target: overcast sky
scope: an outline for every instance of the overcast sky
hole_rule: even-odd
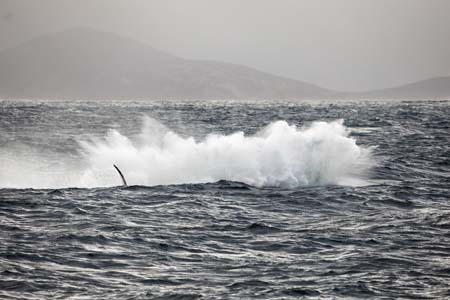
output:
[[[356,91],[388,87],[433,77],[450,75],[450,0],[167,0],[123,1],[103,0],[0,0],[0,48],[12,47],[32,38],[49,32],[60,31],[73,27],[86,26],[119,34],[143,41],[155,47],[186,58],[207,59],[243,64],[264,71],[313,83],[330,89]]]

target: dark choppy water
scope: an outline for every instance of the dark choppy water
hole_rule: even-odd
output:
[[[82,102],[71,103],[0,102],[0,257],[0,298],[11,299],[290,299],[300,298],[323,299],[450,299],[450,102],[424,102],[243,103],[221,102],[206,103]],[[253,140],[251,135],[261,136],[261,127],[278,120],[308,128],[315,121],[331,122],[341,118],[360,148],[371,149],[370,159],[364,159],[366,169],[351,172],[353,156],[343,165],[333,163],[344,161],[352,146],[349,138],[339,136],[325,137],[330,130],[327,126],[322,132],[300,130],[301,140],[285,137],[286,127],[275,135],[262,139],[264,147]],[[155,131],[142,129],[142,115],[150,116],[171,128],[181,139],[167,137],[156,147],[153,139],[139,146],[130,146],[124,137],[159,136]],[[112,187],[119,179],[113,170],[97,171],[111,159],[120,160],[131,187]],[[201,142],[209,133],[215,133],[221,141],[202,144],[190,143],[189,137]],[[243,130],[249,138],[238,139],[233,145],[226,136]],[[123,134],[104,138],[107,131],[112,128]],[[95,137],[102,140],[83,146],[78,143]],[[350,174],[353,178],[349,185],[339,183]],[[167,171],[146,167],[148,160],[155,168],[167,166]],[[278,143],[290,151],[270,148]],[[202,182],[209,178],[214,182],[186,184],[182,182]],[[238,179],[254,185],[229,180]],[[294,129],[292,136],[299,137]]]

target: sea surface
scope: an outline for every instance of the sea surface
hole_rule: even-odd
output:
[[[450,101],[415,101],[243,102],[223,101],[201,102],[89,101],[61,102],[31,101],[0,101],[0,299],[420,299],[450,299]],[[120,168],[128,184],[124,186],[113,164]]]

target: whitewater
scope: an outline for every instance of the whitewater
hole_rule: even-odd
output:
[[[153,118],[145,116],[142,120],[141,132],[132,138],[122,135],[118,130],[110,129],[103,138],[91,138],[87,140],[79,140],[80,164],[73,166],[66,162],[67,158],[58,155],[59,163],[53,166],[35,151],[22,158],[8,152],[2,155],[9,156],[8,172],[2,172],[0,179],[0,186],[7,187],[57,188],[66,187],[104,187],[120,185],[121,181],[113,169],[113,164],[118,165],[131,185],[159,185],[215,182],[221,180],[236,181],[259,187],[291,187],[339,184],[337,185],[358,185],[367,184],[366,179],[373,162],[370,149],[358,146],[354,138],[349,137],[350,131],[344,125],[342,120],[327,122],[313,122],[306,126],[289,125],[286,121],[275,121],[260,129],[257,133],[247,136],[241,131],[227,135],[217,134],[209,134],[197,141],[193,136],[184,137],[179,135]]]
[[[137,185],[155,185],[215,182],[221,180],[236,181],[259,187],[270,186],[292,187],[331,184],[355,184],[366,175],[371,163],[370,151],[357,146],[356,141],[348,136],[349,132],[344,126],[342,120],[333,122],[315,122],[305,128],[299,128],[284,121],[273,122],[251,136],[246,136],[244,132],[237,132],[229,135],[209,134],[203,140],[197,141],[192,137],[182,137],[153,119],[146,117],[141,134],[135,142],[112,129],[103,140],[81,142],[85,159],[89,161],[89,168],[81,178],[81,186],[111,186],[119,184],[115,174],[111,174],[111,163],[117,163],[125,173],[130,183]]]

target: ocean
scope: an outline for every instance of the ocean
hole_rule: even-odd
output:
[[[0,102],[0,299],[440,299],[450,299],[450,101],[188,101],[73,101],[4,101]],[[124,186],[114,164],[121,170],[128,184]]]

